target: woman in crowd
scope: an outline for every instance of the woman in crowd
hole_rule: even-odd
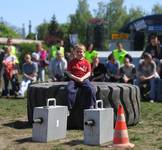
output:
[[[156,92],[155,85],[155,79],[160,77],[159,76],[157,73],[156,68],[156,64],[153,60],[151,55],[147,52],[143,54],[143,59],[145,59],[141,61],[138,68],[137,73],[137,79],[135,83],[136,84],[140,86],[143,84],[148,83],[150,87],[150,92],[149,94],[150,102],[154,102],[155,98],[155,90]]]

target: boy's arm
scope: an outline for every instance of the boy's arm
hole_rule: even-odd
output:
[[[66,75],[67,73],[68,77],[76,81],[77,82],[82,82],[86,79],[90,77],[91,73],[89,72],[82,77],[81,78],[74,75],[67,71],[66,70]]]
[[[84,75],[84,76],[80,78],[81,83],[82,82],[86,79],[90,77],[91,73],[92,72],[88,72],[88,73]]]
[[[79,80],[79,77],[77,77],[70,72],[69,71],[65,71],[65,73],[69,78],[74,80],[77,81]]]

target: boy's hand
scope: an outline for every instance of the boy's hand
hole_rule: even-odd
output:
[[[143,76],[140,76],[140,80],[143,81],[147,79]]]
[[[81,84],[84,80],[83,78],[79,78],[78,80]]]
[[[77,82],[82,83],[83,81],[83,79],[81,78],[76,77],[74,80]]]

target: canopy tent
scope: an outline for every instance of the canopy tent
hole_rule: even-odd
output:
[[[127,33],[131,33],[131,31],[140,31],[153,32],[157,32],[162,31],[162,14],[158,14],[154,15],[150,15],[142,17],[131,22],[130,22],[122,27],[120,30],[120,32]]]
[[[122,27],[119,31],[119,32],[126,33],[130,33],[130,40],[133,41],[132,44],[133,50],[143,50],[144,48],[144,47],[149,40],[149,35],[153,33],[156,33],[158,36],[161,43],[162,41],[162,14],[157,14],[155,15],[151,15],[145,16],[130,22]]]

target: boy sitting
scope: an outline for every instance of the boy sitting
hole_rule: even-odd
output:
[[[81,88],[82,92],[84,92],[84,96],[78,98],[81,98],[83,102],[83,108],[85,109],[89,108],[93,108],[95,104],[96,98],[96,91],[91,83],[88,78],[90,77],[91,73],[91,66],[89,62],[84,58],[85,46],[81,44],[76,44],[78,45],[75,45],[74,49],[76,56],[76,58],[75,58],[68,64],[67,73],[70,79],[67,86],[67,90],[68,96],[67,98],[68,102],[68,106],[70,110],[74,106],[76,99],[76,94],[79,88]]]

